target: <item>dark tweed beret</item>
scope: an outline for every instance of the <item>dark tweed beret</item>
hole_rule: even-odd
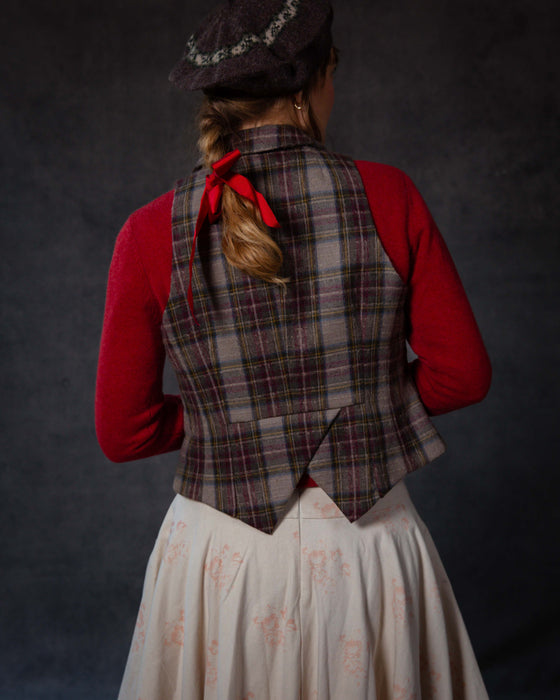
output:
[[[227,95],[268,96],[291,94],[300,90],[328,56],[332,43],[331,31],[332,9],[328,0],[229,0],[210,14],[196,33],[189,38],[182,59],[173,69],[169,77],[176,86],[187,90],[203,89],[206,93]]]

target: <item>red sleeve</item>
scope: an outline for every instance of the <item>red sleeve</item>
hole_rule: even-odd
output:
[[[99,442],[106,456],[113,461],[120,462],[146,457],[180,448],[183,437],[183,413],[180,397],[162,394],[162,381],[165,353],[161,335],[161,320],[169,292],[171,265],[171,205],[173,193],[169,193],[131,216],[118,236],[110,268],[97,378],[96,403],[96,428]]]
[[[382,245],[402,279],[409,286],[408,313],[409,325],[407,339],[418,358],[411,363],[411,370],[421,398],[429,413],[440,414],[478,402],[488,393],[491,377],[490,362],[472,311],[453,261],[442,237],[425,203],[410,179],[396,168],[361,161],[357,163],[366,191],[371,210]]]

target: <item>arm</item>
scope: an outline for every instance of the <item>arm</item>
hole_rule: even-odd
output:
[[[409,325],[407,338],[411,347],[418,357],[409,367],[424,405],[431,415],[440,414],[475,403],[483,399],[489,389],[491,377],[490,362],[472,311],[451,256],[422,198],[408,177],[396,169],[369,163],[358,163],[381,242],[400,276],[409,287],[408,312]]]
[[[491,365],[470,305],[451,256],[422,198],[410,180],[406,177],[405,181],[409,197],[411,229],[409,233],[413,261],[410,273],[409,322],[408,339],[411,347],[418,356],[411,367],[418,390],[428,410],[433,414],[443,413],[481,401],[489,390],[491,378]]]
[[[146,217],[133,216],[127,222],[118,236],[110,269],[98,368],[95,410],[98,440],[106,456],[113,461],[120,462],[146,457],[180,448],[183,437],[183,415],[180,397],[162,394],[162,380],[165,354],[161,336],[161,322],[164,305],[163,296],[156,297],[146,271],[134,225],[146,221]],[[171,237],[170,220],[164,235]]]

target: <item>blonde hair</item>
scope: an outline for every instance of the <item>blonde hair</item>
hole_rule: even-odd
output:
[[[282,252],[276,242],[272,239],[257,207],[225,185],[223,192],[221,206],[223,226],[222,239],[222,251],[228,262],[235,267],[252,276],[270,282],[283,285],[287,281],[278,274],[283,260]],[[230,150],[230,137],[246,122],[256,121],[272,108],[277,101],[269,98],[248,100],[205,97],[200,113],[198,122],[200,134],[198,144],[205,163],[208,168]]]
[[[222,237],[222,251],[229,264],[253,277],[284,286],[288,280],[279,274],[283,259],[282,251],[271,236],[258,208],[225,185],[221,204],[223,228]],[[199,138],[198,143],[205,165],[209,168],[231,149],[230,138],[246,123],[256,123],[274,108],[287,101],[285,97],[262,98],[232,98],[206,95],[198,117]],[[335,49],[303,90],[303,100],[308,106],[308,127],[304,130],[317,140],[321,140],[321,134],[309,102],[309,93],[325,76],[328,65],[338,59]],[[299,126],[294,117],[293,126]]]

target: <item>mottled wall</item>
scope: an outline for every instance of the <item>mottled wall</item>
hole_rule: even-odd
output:
[[[115,236],[130,212],[169,188],[193,163],[195,137],[191,125],[198,98],[176,93],[167,83],[166,76],[209,3],[198,0],[68,0],[53,2],[8,0],[3,6],[1,146],[2,168],[2,493],[1,630],[0,697],[9,699],[108,698],[116,696],[138,605],[144,568],[161,519],[170,501],[175,454],[123,465],[109,464],[97,446],[93,424],[93,395],[106,277]],[[407,480],[418,508],[431,529],[459,601],[492,698],[553,698],[558,691],[557,654],[553,645],[558,625],[558,428],[558,130],[558,4],[541,0],[428,0],[380,1],[335,0],[335,37],[342,54],[328,146],[356,157],[390,163],[408,172],[422,192],[444,234],[466,286],[494,364],[494,384],[486,402],[437,420],[449,446],[447,455]]]

